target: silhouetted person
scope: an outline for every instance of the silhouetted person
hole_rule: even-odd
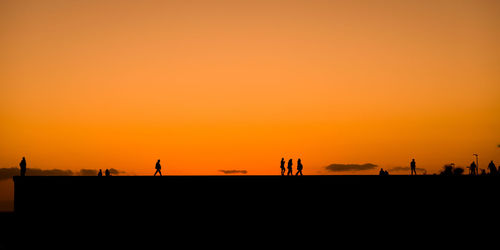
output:
[[[283,157],[281,160],[280,166],[281,170],[281,175],[284,176],[285,174],[285,161]]]
[[[158,159],[158,160],[155,167],[156,171],[154,175],[155,177],[158,172],[160,176],[162,176],[161,171],[160,159]]]
[[[494,163],[492,162],[494,161],[491,161],[488,166],[489,170],[491,175],[496,175],[498,174],[497,169]]]
[[[292,168],[293,162],[291,158],[288,162],[287,170],[288,169],[287,175],[293,175]]]
[[[476,162],[472,162],[469,168],[469,174],[472,175],[476,175],[477,173],[477,167],[475,163]]]
[[[384,172],[384,175],[388,176],[389,174],[389,173],[386,169]]]
[[[20,169],[20,174],[21,176],[25,176],[26,172],[26,162],[25,157],[23,157],[21,162],[19,163]]]
[[[297,162],[297,171],[296,175],[298,176],[300,173],[301,177],[303,175],[302,172],[303,166],[301,162],[301,161],[300,157]]]
[[[111,176],[109,169],[106,169],[105,172],[105,176]]]
[[[412,176],[414,172],[415,175],[417,175],[416,168],[415,158],[414,160],[413,158],[410,164],[411,170],[411,174]]]
[[[102,169],[99,169],[98,175],[99,177],[102,176]]]

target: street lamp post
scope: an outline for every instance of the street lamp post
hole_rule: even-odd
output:
[[[477,175],[479,175],[479,169],[478,158],[478,154],[474,154],[472,155],[476,157],[476,167]]]

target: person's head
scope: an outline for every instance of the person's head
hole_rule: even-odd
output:
[[[157,162],[160,162],[160,160],[159,158]]]
[[[24,160],[25,159],[24,155],[22,159]]]
[[[284,161],[284,158],[282,158],[282,161]]]
[[[415,159],[412,159],[412,162],[415,162]]]
[[[299,157],[298,162],[301,162],[301,159]]]

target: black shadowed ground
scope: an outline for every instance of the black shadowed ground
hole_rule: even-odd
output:
[[[427,235],[432,231],[451,228],[466,230],[463,218],[472,218],[471,223],[482,214],[481,222],[488,217],[492,208],[496,207],[500,180],[498,176],[286,176],[124,176],[98,177],[71,176],[27,176],[15,178],[15,213],[4,216],[6,223],[17,232],[27,228],[41,232],[46,228],[56,227],[58,232],[70,233],[91,230],[92,234],[82,242],[90,242],[118,232],[122,235],[133,234],[128,240],[138,239],[157,245],[156,238],[206,245],[209,238],[214,245],[223,242],[289,238],[297,240],[313,238],[317,240],[360,235],[365,237],[378,233],[392,235],[399,233],[407,234],[423,226]],[[146,238],[138,237],[142,233],[146,234]],[[13,239],[21,235],[14,234]]]

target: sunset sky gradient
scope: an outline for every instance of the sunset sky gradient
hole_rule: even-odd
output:
[[[280,157],[302,159],[305,174],[375,174],[379,168],[389,169],[408,166],[412,158],[429,173],[437,173],[444,164],[453,162],[463,167],[471,163],[474,153],[479,154],[481,169],[491,160],[500,162],[500,0],[451,0],[317,1],[313,0],[183,1],[15,1],[0,1],[0,168],[17,167],[22,157],[26,156],[28,168],[81,170],[115,168],[132,175],[153,175],[156,160],[161,159],[164,173],[177,175],[222,174],[219,170],[245,170],[250,174],[279,174]],[[325,167],[331,164],[367,164],[377,164],[377,168],[369,171],[331,172]]]

